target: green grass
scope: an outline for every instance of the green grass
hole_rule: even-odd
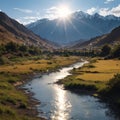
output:
[[[17,118],[20,118],[20,116],[17,112],[17,109],[22,105],[26,105],[26,108],[24,107],[26,109],[28,106],[28,100],[27,96],[24,95],[21,91],[17,91],[15,87],[14,88],[13,83],[19,80],[20,80],[18,76],[13,76],[9,74],[8,75],[4,73],[5,74],[0,73],[0,120],[18,120],[16,119],[21,120]]]
[[[98,91],[96,92],[100,91],[106,87],[106,82],[97,81],[85,80],[79,78],[75,78],[78,76],[76,75],[71,75],[62,80],[60,80],[60,83],[64,84],[64,87],[67,89],[71,89],[75,90],[73,89],[82,90],[86,90],[89,91],[87,90],[94,91]]]

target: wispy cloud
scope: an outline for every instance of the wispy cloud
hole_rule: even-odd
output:
[[[28,20],[35,20],[40,19],[40,17],[30,16],[25,16],[27,17],[23,17],[23,19]]]
[[[114,1],[115,0],[107,0],[103,3],[107,4]]]
[[[38,10],[36,11],[32,11],[32,14],[28,15],[27,13],[27,16],[20,17],[15,20],[18,21],[20,23],[24,24],[25,25],[36,21],[43,18],[41,17],[40,12],[39,10]],[[25,15],[26,15],[26,14],[25,13]]]
[[[23,18],[19,18],[15,20],[24,25],[26,25],[28,24],[36,21],[32,20],[24,20]]]
[[[57,18],[58,14],[58,12],[57,14],[58,8],[56,6],[52,6],[51,8],[45,10],[45,14],[46,13],[44,17],[51,19],[53,19]]]
[[[34,11],[27,9],[15,8],[12,9],[16,10],[20,12],[27,13],[32,13]]]
[[[118,17],[120,17],[120,3],[118,6],[111,8],[113,9],[106,8],[102,8],[99,10],[99,14],[104,16],[109,15],[114,15]]]
[[[21,23],[25,25],[36,21],[42,18],[39,16],[26,16],[24,17],[23,17],[16,19],[19,23]]]
[[[87,13],[91,15],[95,13],[97,9],[98,8],[93,7],[89,9],[88,8]]]
[[[55,6],[50,7],[52,8],[46,9],[47,14],[48,13],[52,13],[55,12],[58,8]]]

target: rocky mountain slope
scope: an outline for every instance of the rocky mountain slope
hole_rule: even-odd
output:
[[[38,36],[33,33],[33,32],[29,30],[24,26],[8,16],[5,13],[1,12],[0,13],[0,44],[5,44],[11,41],[14,42],[19,43],[17,44],[33,45],[38,46],[45,49],[49,49],[53,48],[52,44],[48,44],[50,43],[48,42],[45,40],[44,40]]]
[[[90,40],[82,43],[78,43],[75,45],[71,47],[73,48],[77,49],[75,48],[79,49],[83,48],[96,47],[100,47],[106,44],[108,44],[112,46],[113,45],[115,45],[120,44],[120,26],[114,29],[108,34],[93,38]]]

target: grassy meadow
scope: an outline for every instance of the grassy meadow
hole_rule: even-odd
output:
[[[19,60],[19,63],[18,61],[16,62],[12,62],[9,64],[4,65],[0,66],[0,72],[6,72],[20,74],[29,73],[34,71],[47,72],[45,71],[50,70],[64,66],[69,65],[73,63],[78,60],[79,57],[71,56],[73,57],[64,57],[54,56],[56,57],[48,58],[39,59],[39,57],[36,57],[30,58],[27,60]]]
[[[109,81],[111,79],[115,76],[113,75],[120,73],[120,60],[99,60],[93,59],[89,62],[91,63],[86,64],[81,68],[75,69],[71,71],[72,75],[68,76],[64,79],[58,82],[65,84],[64,85],[65,87],[71,89],[81,89],[85,90],[84,89],[88,90],[92,91],[91,90],[99,92],[100,91],[106,88]]]

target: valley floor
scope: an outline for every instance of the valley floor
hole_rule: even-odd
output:
[[[78,61],[80,61],[80,57],[70,56],[71,57],[55,56],[48,57],[33,56],[35,57],[21,58],[17,58],[11,59],[11,60],[8,64],[2,65],[0,67],[0,120],[42,120],[42,118],[35,117],[38,115],[36,108],[35,110],[35,106],[38,102],[32,99],[32,94],[26,94],[25,91],[20,89],[19,86],[25,83],[38,73],[42,74],[57,70],[59,68],[70,65]],[[73,74],[69,76],[64,79],[59,81],[58,83],[63,84],[64,84],[65,88],[70,90],[74,92],[81,93],[85,94],[85,93],[94,95],[95,96],[99,95],[100,96],[104,97],[102,96],[108,96],[105,98],[112,99],[113,102],[114,100],[114,105],[116,104],[120,107],[120,98],[119,93],[115,94],[111,86],[111,89],[108,84],[113,77],[114,79],[114,75],[120,73],[120,60],[117,59],[107,60],[98,59],[92,58],[89,63],[84,65],[82,68],[74,69],[70,72]],[[118,79],[117,83],[118,81],[119,83],[120,76],[116,75]],[[120,87],[119,84],[118,82],[118,86],[117,91]],[[111,93],[113,97],[109,98]]]
[[[41,58],[38,56],[34,56],[36,57],[20,58],[13,58],[9,64],[1,65],[0,68],[0,120],[36,120],[40,119],[41,120],[42,118],[35,117],[37,116],[37,112],[35,108],[35,104],[37,104],[37,101],[35,101],[32,99],[31,98],[31,94],[27,94],[26,96],[25,92],[18,87],[19,85],[23,84],[29,80],[37,73],[41,73],[41,74],[52,71],[56,70],[61,67],[70,65],[80,60],[80,58],[75,56],[65,57],[60,56],[48,57]]]

